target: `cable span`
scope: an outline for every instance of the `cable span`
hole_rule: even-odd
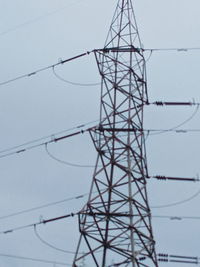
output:
[[[2,36],[11,32],[13,32],[19,29],[32,24],[37,22],[45,18],[56,14],[64,11],[65,9],[69,8],[69,3],[67,6],[62,6],[62,7],[51,12],[49,12],[33,19],[27,21],[23,23],[16,25],[16,26],[4,31],[0,32],[0,36]],[[70,6],[75,3],[73,1],[71,4],[70,2]],[[83,0],[80,0],[76,2],[80,2]]]
[[[66,202],[73,200],[77,200],[81,198],[85,198],[84,197],[89,195],[89,193],[84,193],[86,194],[78,195],[75,197],[73,197],[57,201],[53,202],[38,206],[28,209],[23,210],[16,212],[6,215],[0,217],[0,220],[6,219],[12,217],[28,213],[34,211],[45,208],[52,206],[53,206]]]
[[[87,126],[88,125],[98,122],[100,120],[95,120],[88,122],[84,124],[79,125],[71,128],[69,128],[65,130],[63,130],[59,132],[53,133],[50,135],[44,136],[40,138],[32,140],[33,141],[26,142],[20,145],[15,146],[2,150],[0,150],[0,154],[11,151],[15,149],[18,149],[28,145],[30,145],[38,142],[41,141],[48,139],[47,142],[50,139],[54,139],[55,137],[68,132],[76,129],[81,129]]]
[[[55,67],[53,67],[52,70],[54,75],[60,80],[66,83],[77,86],[86,86],[84,87],[93,86],[97,86],[101,84],[102,83],[82,83],[74,82],[67,80],[63,78],[59,75],[57,73],[55,70]]]
[[[200,220],[200,217],[198,216],[182,216],[174,215],[176,216],[172,215],[170,216],[162,215],[153,215],[150,217],[155,218],[167,219],[174,220],[181,220],[185,219],[194,220]]]
[[[62,65],[66,63],[80,58],[90,54],[90,53],[94,51],[88,51],[84,53],[83,53],[67,59],[63,60],[62,60],[59,62],[45,67],[41,68],[29,73],[19,76],[18,76],[14,78],[12,78],[3,82],[0,82],[0,86],[5,85],[12,82],[25,78],[29,78],[30,77],[46,70],[48,70],[55,67],[55,66]]]
[[[72,130],[79,129],[81,129],[92,123],[99,122],[99,120],[94,120],[87,123],[74,127],[49,135],[27,142],[23,143],[23,144],[11,147],[0,151],[0,158],[3,158],[14,154],[18,154],[34,148],[48,144],[54,142],[56,139],[58,142],[58,138],[55,138],[55,137],[68,132]],[[192,103],[197,105],[197,107],[193,114],[186,120],[180,124],[172,128],[168,129],[143,129],[144,133],[145,131],[150,135],[154,135],[162,133],[171,132],[181,133],[192,132],[200,132],[200,129],[183,129],[175,130],[192,119],[196,114],[199,108],[199,103]],[[43,142],[38,144],[34,144],[44,140],[47,140]],[[97,126],[92,126],[94,127],[88,128],[90,129]],[[87,129],[83,131],[87,131],[89,129]],[[58,159],[54,159],[59,161],[61,161]],[[76,164],[71,163],[75,166]],[[154,133],[149,133],[151,132],[156,132]],[[12,150],[17,150],[15,151]],[[11,152],[9,153],[6,152]]]
[[[168,204],[156,206],[151,206],[151,208],[159,209],[160,208],[166,208],[179,205],[183,204],[192,200],[198,196],[200,195],[200,188],[195,194],[188,198],[181,201],[176,202]]]
[[[200,129],[177,129],[179,130],[171,129],[149,129],[149,130],[147,129],[142,130],[145,132],[160,132],[165,133],[169,132],[180,133],[197,132],[200,132]]]
[[[159,52],[159,51],[163,52],[167,51],[165,52],[169,51],[168,52],[170,51],[183,52],[185,52],[199,50],[200,50],[200,47],[185,47],[183,48],[146,48],[141,50],[146,51],[152,51]]]
[[[28,209],[26,209],[16,212],[6,215],[0,217],[0,220],[6,219],[12,217],[24,214],[29,213],[33,211],[39,210],[45,208],[52,206],[53,206],[66,202],[73,200],[77,200],[81,198],[83,198],[89,195],[89,193],[85,193],[85,194],[78,195],[74,197],[66,198],[68,199],[63,199],[58,201],[52,202],[42,205],[38,206]],[[195,195],[192,196],[192,198],[196,197],[199,193],[198,191]],[[174,204],[178,204],[176,203],[171,203]],[[188,199],[188,200],[189,201],[191,198]]]
[[[200,47],[190,47],[185,48],[143,48],[145,49],[141,48],[141,50],[145,52],[146,51],[150,51],[154,52],[152,51],[159,52],[159,51],[164,52],[171,51],[182,52],[195,51],[200,50]]]
[[[162,131],[158,133],[153,133],[149,135],[156,135],[164,133],[168,131],[173,131],[184,125],[193,119],[196,115],[199,110],[199,105],[197,105],[196,108],[190,117],[185,120],[181,123],[173,127],[168,130]]]
[[[92,165],[85,165],[77,164],[66,161],[59,159],[50,153],[49,148],[48,150],[48,145],[46,142],[45,147],[45,149],[47,153],[49,156],[50,157],[54,160],[55,160],[60,163],[73,167],[88,168],[92,168],[96,166]]]
[[[84,56],[88,55],[92,52],[99,51],[109,52],[110,51],[105,51],[105,49],[93,49],[95,50],[87,51],[87,52],[76,56],[68,59],[62,60],[60,62],[44,67],[23,75],[12,78],[3,82],[0,82],[0,86],[5,85],[18,80],[25,78],[29,78],[29,77],[37,74],[38,73],[52,68],[52,69],[59,65],[61,65],[73,60],[77,59]],[[196,50],[200,50],[200,48],[196,47],[198,48],[176,48],[162,49],[156,48],[158,49],[151,48],[149,49],[137,48],[137,50],[148,51],[152,52],[155,51],[185,51]],[[70,81],[66,81],[66,82],[70,83]],[[73,84],[72,82],[71,84]]]
[[[69,254],[73,254],[74,256],[75,252],[69,251],[62,249],[59,248],[49,243],[42,238],[39,234],[37,230],[37,227],[38,226],[34,225],[34,232],[36,236],[42,243],[51,248],[58,251]]]
[[[0,217],[0,221],[1,220],[16,216],[28,213],[45,208],[52,206],[53,206],[66,202],[73,200],[77,200],[89,195],[89,193],[83,193],[85,194],[77,195],[77,196],[64,199],[52,202],[38,206],[32,208],[26,209],[16,212],[6,215]],[[197,178],[194,180],[200,181]]]
[[[8,254],[0,253],[0,257],[5,257],[17,259],[22,260],[28,261],[39,262],[49,264],[54,264],[64,266],[71,266],[71,264],[68,264],[63,262],[53,261],[41,259],[36,258],[28,257],[13,255]]]
[[[29,145],[31,146],[24,147],[18,150],[10,151],[12,152],[5,153],[1,155],[0,154],[0,158],[4,158],[15,154],[20,154],[32,149],[35,148],[46,145],[47,144],[51,143],[55,143],[71,137],[81,134],[85,133],[85,132],[90,130],[92,128],[88,128],[88,129],[75,132],[74,132],[70,134],[58,137],[55,137],[55,136],[51,138],[51,140],[34,145]]]
[[[45,224],[53,222],[60,220],[62,220],[70,217],[74,217],[74,216],[79,214],[77,213],[71,213],[66,215],[65,215],[45,220],[40,220],[39,222],[26,225],[21,226],[14,228],[3,231],[0,232],[0,234],[7,234],[12,233],[16,231],[21,230],[28,228],[34,227],[38,225]]]
[[[62,6],[64,7],[55,10],[51,12],[45,14],[34,19],[29,20],[23,23],[19,24],[16,26],[4,31],[0,32],[0,36],[6,35],[7,34],[11,32],[13,32],[19,29],[29,25],[37,22],[49,16],[51,16],[57,13],[62,11],[68,7],[66,6]]]
[[[55,137],[56,134],[43,138],[35,140],[16,146],[11,147],[7,149],[3,150],[0,151],[0,159],[3,158],[16,154],[20,154],[38,147],[42,146],[46,146],[47,144],[54,143],[73,136],[73,135],[82,134],[89,130],[93,128],[95,128],[95,126],[84,130],[67,135],[56,138]],[[177,130],[173,129],[149,129],[137,130],[137,129],[134,131],[141,131],[146,132],[148,133],[147,138],[149,135],[153,135],[171,132],[179,133],[196,132],[200,132],[200,129],[181,129]],[[77,167],[82,167],[84,166],[80,164],[77,164],[63,161],[54,157],[55,156],[51,155],[51,158],[60,162],[61,163],[72,166]],[[32,145],[40,140],[44,140],[45,138],[49,138],[50,140],[42,142],[38,144]],[[92,165],[87,165],[87,167],[92,167]],[[152,134],[150,133],[153,132]]]

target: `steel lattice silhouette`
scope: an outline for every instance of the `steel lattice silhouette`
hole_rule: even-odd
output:
[[[104,49],[96,50],[95,55],[99,71],[102,78],[100,120],[99,126],[90,130],[90,134],[98,154],[89,198],[87,203],[81,211],[79,217],[80,238],[74,260],[73,267],[80,266],[84,258],[86,266],[133,266],[158,266],[155,250],[155,244],[152,233],[150,209],[148,203],[146,188],[146,180],[148,176],[145,147],[145,137],[143,131],[143,106],[148,103],[145,69],[145,60],[142,51],[131,0],[119,0],[111,25]]]

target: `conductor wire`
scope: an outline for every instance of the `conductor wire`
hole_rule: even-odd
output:
[[[88,168],[92,168],[95,166],[93,165],[85,165],[77,164],[66,161],[59,159],[53,155],[52,154],[49,150],[48,147],[48,143],[45,144],[45,149],[47,153],[49,156],[50,157],[54,160],[55,160],[60,163],[73,167]]]
[[[169,131],[173,131],[184,125],[193,119],[196,115],[199,110],[199,105],[197,105],[196,108],[192,114],[193,115],[188,116],[190,117],[188,118],[179,124],[169,129],[165,130],[155,133],[150,133],[150,135],[156,135],[165,133]]]
[[[5,219],[16,216],[28,213],[45,208],[53,206],[70,201],[75,200],[77,200],[85,197],[89,195],[89,193],[85,193],[85,194],[74,196],[76,197],[72,197],[64,199],[58,201],[52,202],[38,206],[32,208],[26,209],[16,212],[6,215],[0,217],[0,220]]]
[[[28,224],[20,226],[10,229],[2,231],[0,231],[0,234],[8,234],[12,233],[16,231],[23,230],[29,228],[37,226],[35,225],[40,225],[42,224],[46,225],[47,223],[51,223],[56,221],[66,219],[70,217],[73,217],[79,214],[80,213],[69,213],[71,214],[62,215],[64,216],[55,217],[50,219],[44,220],[40,220],[40,221],[36,223]]]
[[[170,216],[168,215],[153,215],[150,217],[155,218],[167,219],[174,220],[181,220],[185,219],[192,220],[200,220],[200,217],[198,216],[184,216],[174,215],[176,216],[172,215]]]
[[[79,125],[65,130],[59,131],[61,132],[52,133],[51,135],[43,136],[43,137],[26,142],[20,145],[15,146],[2,150],[0,150],[0,158],[2,153],[3,154],[7,152],[13,151],[13,150],[21,148],[26,149],[26,146],[48,139],[53,139],[51,138],[68,132],[77,129],[82,129],[88,125],[98,122],[100,120],[94,120],[89,122],[88,122],[84,124]],[[45,143],[45,142],[43,143],[44,145]],[[49,141],[45,141],[47,142]]]
[[[8,29],[1,32],[0,31],[0,36],[6,35],[7,34],[11,32],[14,32],[24,27],[28,26],[44,19],[48,17],[52,16],[56,14],[64,11],[64,10],[69,8],[69,4],[70,6],[80,2],[83,0],[79,0],[74,3],[74,0],[72,3],[68,3],[68,5],[63,6],[60,8],[59,8],[47,13],[32,19],[24,22]]]
[[[37,230],[37,226],[35,224],[34,227],[34,232],[36,236],[42,243],[51,248],[58,251],[69,254],[75,254],[75,252],[65,250],[57,247],[49,243],[42,238],[39,234]]]
[[[52,69],[54,75],[60,80],[66,83],[76,86],[86,86],[84,87],[93,86],[97,86],[101,84],[102,83],[83,83],[73,82],[65,79],[59,75],[57,73],[55,70],[55,66],[53,66]]]
[[[48,264],[52,264],[66,266],[71,266],[71,264],[65,263],[64,262],[52,261],[43,259],[35,258],[27,257],[23,256],[13,255],[8,254],[0,253],[0,257],[4,257],[16,259],[21,260],[36,262],[39,262]]]
[[[198,196],[200,195],[200,188],[195,194],[188,198],[181,201],[176,202],[168,204],[156,206],[151,206],[151,208],[157,209],[162,208],[166,208],[180,205],[190,201],[194,199]]]
[[[170,52],[171,51],[182,52],[186,52],[191,51],[200,50],[200,47],[188,47],[190,48],[186,47],[188,48],[144,48],[144,49],[142,48],[143,51],[161,51],[165,52],[166,51]]]
[[[29,73],[15,77],[16,78],[12,78],[3,82],[0,82],[0,86],[5,85],[10,83],[24,78],[28,78],[39,73],[50,69],[56,67],[54,66],[62,65],[66,63],[77,59],[85,56],[90,54],[90,53],[94,51],[88,51],[84,53],[83,53],[67,59],[62,60],[57,63],[41,68]]]

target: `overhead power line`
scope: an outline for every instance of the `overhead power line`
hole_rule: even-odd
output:
[[[30,257],[26,257],[17,255],[13,255],[9,254],[0,253],[0,257],[12,258],[15,259],[29,261],[35,262],[39,262],[47,264],[53,264],[63,266],[71,266],[71,264],[66,263],[57,261],[53,261],[42,259]]]
[[[65,139],[81,134],[85,133],[85,132],[90,130],[90,128],[87,129],[78,131],[70,133],[71,134],[63,135],[58,137],[52,136],[50,140],[46,141],[33,145],[29,142],[30,145],[26,146],[23,147],[22,145],[16,146],[21,148],[19,149],[11,149],[13,148],[7,149],[11,151],[9,152],[1,152],[0,150],[0,158],[4,158],[15,154],[20,154],[38,147],[46,145],[52,143],[56,143]],[[15,151],[12,151],[13,150]]]
[[[200,188],[197,192],[190,197],[183,200],[178,201],[173,203],[163,204],[164,205],[151,206],[151,208],[158,209],[163,208],[167,208],[180,205],[190,201],[194,199],[200,195]]]
[[[51,244],[42,238],[38,232],[37,227],[35,224],[34,228],[34,232],[36,236],[39,240],[41,242],[47,246],[55,250],[65,253],[69,254],[73,254],[74,256],[75,252],[76,251],[70,251],[59,248],[54,245]]]
[[[190,133],[194,132],[192,133],[198,132],[196,133],[200,132],[200,129],[176,129],[178,130],[174,129],[151,129],[147,130],[149,129],[145,129],[142,131],[151,132],[155,132],[155,134],[159,134],[168,132],[179,133]],[[149,134],[152,135],[154,134]]]
[[[71,85],[78,86],[85,86],[83,87],[87,86],[85,87],[92,86],[97,86],[101,84],[102,83],[96,82],[98,83],[83,83],[70,81],[62,77],[56,72],[55,67],[52,68],[53,72],[53,73],[55,76],[56,77],[60,80]]]
[[[5,231],[0,231],[0,234],[8,234],[12,233],[16,231],[23,230],[28,228],[32,228],[36,229],[37,226],[43,224],[45,224],[53,222],[60,220],[67,219],[65,218],[73,217],[79,214],[80,213],[81,215],[81,212],[76,212],[78,213],[72,213],[65,215],[57,217],[51,218],[52,219],[42,220],[40,221],[35,223],[24,225],[10,229],[4,230]],[[200,220],[200,217],[198,216],[176,216],[170,215],[172,216],[160,215],[153,215],[150,217],[157,218],[167,219],[174,220],[180,220],[185,219]],[[63,249],[63,252],[70,253],[74,254],[74,252],[64,251]],[[46,242],[49,246],[50,244]],[[44,241],[45,243],[44,239],[42,242]],[[57,249],[60,250],[62,249]],[[41,240],[41,237],[40,238]]]
[[[52,11],[44,14],[35,18],[29,20],[17,25],[10,28],[6,30],[0,32],[0,36],[6,35],[7,34],[11,32],[15,32],[15,31],[27,26],[28,26],[44,19],[51,16],[59,13],[65,11],[63,10],[69,9],[69,6],[73,5],[82,1],[83,0],[76,0],[76,2],[74,1],[66,5]]]
[[[0,231],[0,234],[7,234],[12,233],[16,231],[25,229],[35,227],[42,224],[45,224],[53,222],[60,220],[67,219],[65,218],[73,217],[79,213],[71,213],[66,215],[65,215],[45,220],[41,220],[38,222],[30,224],[24,225],[14,228],[3,231]]]
[[[46,208],[53,206],[70,201],[74,200],[78,200],[83,198],[89,195],[89,193],[86,193],[79,195],[52,202],[47,203],[42,205],[37,206],[27,209],[22,210],[15,212],[2,216],[0,216],[0,220],[6,219],[24,214],[32,212],[38,210]],[[181,204],[185,202],[189,201],[196,197],[200,194],[200,189],[198,192],[193,195],[189,198],[185,200],[185,199],[179,202],[167,204],[160,206],[156,206],[152,208],[158,208],[166,207],[174,205]],[[182,178],[176,177],[155,176],[154,176],[146,177],[148,178],[154,178],[160,180],[169,180],[166,178],[169,178],[175,181],[178,179],[178,180],[182,181]],[[192,182],[198,181],[199,183],[199,178],[183,178],[183,181],[194,181]]]
[[[54,73],[59,79],[63,80],[68,83],[76,85],[87,86],[94,86],[100,84],[98,83],[91,83],[87,84],[72,82],[69,81],[61,78],[60,76],[56,74],[54,69],[55,69],[56,66],[65,64],[66,63],[77,59],[84,56],[88,55],[93,52],[102,51],[107,52],[114,51],[117,49],[113,48],[111,49],[97,49],[91,50],[68,59],[62,60],[60,62],[41,68],[40,68],[29,73],[24,74],[7,80],[2,82],[0,82],[0,86],[2,86],[21,79],[30,77],[46,70],[52,69]],[[146,48],[148,49],[140,48],[134,48],[134,52],[136,50],[145,52],[146,51],[152,51],[150,52],[157,51],[183,51],[200,50],[200,47],[195,47],[197,48],[162,48]]]
[[[57,158],[50,153],[47,147],[48,144],[59,141],[77,134],[83,133],[94,127],[98,128],[98,126],[94,126],[87,129],[82,130],[76,133],[73,133],[65,136],[61,136],[61,134],[66,133],[72,130],[78,129],[82,129],[88,125],[97,122],[99,122],[99,120],[95,120],[84,124],[68,129],[49,135],[36,139],[24,143],[16,146],[11,147],[6,149],[0,150],[0,158],[2,158],[10,156],[15,154],[19,154],[27,151],[41,146],[45,146],[46,147],[46,151],[50,157],[60,162],[71,166],[78,167],[92,167],[92,165],[84,164],[78,164],[65,161],[63,161]],[[141,131],[149,133],[152,132],[150,135],[155,135],[168,132],[182,133],[195,132],[200,132],[200,129],[177,129],[181,126],[182,126],[194,118],[194,117],[197,113],[199,109],[200,103],[192,102],[169,102],[155,101],[157,102],[147,103],[147,105],[166,106],[164,105],[170,106],[174,105],[183,106],[181,105],[191,106],[195,105],[196,107],[195,111],[192,114],[192,115],[181,123],[169,129],[135,129],[135,131]],[[44,141],[43,140],[45,141],[40,143],[40,141]],[[102,130],[106,131],[106,129]],[[58,136],[60,137],[55,137]]]
[[[64,7],[55,10],[51,12],[47,13],[35,18],[24,22],[8,29],[0,32],[0,36],[2,36],[7,34],[11,32],[14,32],[19,29],[32,24],[37,22],[40,21],[45,18],[56,14],[62,11],[68,7],[69,6],[62,6]]]
[[[67,59],[62,60],[57,63],[35,70],[32,72],[18,76],[2,82],[0,82],[0,86],[2,86],[10,83],[24,78],[28,78],[41,72],[54,68],[59,65],[62,65],[66,63],[80,58],[90,54],[90,53],[94,51],[88,51],[84,53],[83,53]]]
[[[69,166],[78,167],[91,168],[92,166],[93,165],[75,163],[71,162],[64,161],[55,157],[56,156],[52,155],[47,148],[47,145],[51,143],[56,143],[60,141],[76,135],[82,134],[88,131],[92,128],[96,128],[94,127],[90,127],[90,128],[67,135],[59,137],[60,138],[54,138],[53,135],[48,138],[51,139],[34,145],[33,143],[37,142],[39,140],[43,140],[43,138],[36,140],[31,141],[20,145],[11,147],[7,149],[0,151],[0,159],[8,157],[16,154],[20,154],[28,151],[38,147],[45,146],[47,154],[53,159]],[[185,133],[199,133],[200,129],[149,129],[145,129],[141,130],[135,129],[135,131],[141,131],[149,133],[152,133],[149,135],[155,135],[163,133],[172,132],[180,134]]]
[[[152,218],[165,219],[175,220],[173,221],[177,220],[178,221],[187,219],[190,220],[200,220],[200,216],[184,216],[174,215],[176,216],[172,215],[168,216],[170,215],[152,215]]]
[[[198,111],[199,111],[199,104],[197,104],[195,109],[193,113],[186,119],[182,122],[177,125],[176,125],[173,127],[169,129],[168,130],[168,131],[172,131],[176,130],[176,133],[178,129],[180,132],[180,129],[179,128],[184,125],[190,121],[196,116]],[[163,131],[152,133],[150,134],[152,135],[156,135],[168,132],[165,130]]]
[[[5,231],[0,231],[0,234],[9,234],[19,230],[23,230],[25,229],[34,227],[35,231],[38,225],[45,224],[53,222],[60,220],[67,219],[65,218],[73,217],[77,215],[82,212],[78,212],[76,213],[72,213],[65,215],[44,220],[40,220],[40,221],[35,223],[24,225],[10,229],[4,230]],[[151,216],[154,218],[167,218],[172,220],[191,219],[199,220],[200,218],[200,217],[196,216],[168,216],[156,215]],[[28,212],[34,210],[32,209],[28,210],[24,210],[17,214],[17,213],[6,216],[7,218],[13,216]],[[50,203],[49,202],[48,206],[53,205],[66,201],[70,200],[69,199],[67,200],[62,200],[58,202]],[[188,201],[200,194],[200,189],[198,192],[189,199],[186,200]],[[81,195],[74,198],[75,199],[81,198],[85,195]],[[150,207],[153,208],[160,208],[163,206],[158,206],[156,207]],[[73,253],[75,252],[64,251],[63,249],[64,252],[69,253]],[[36,209],[42,208],[40,207],[33,208]],[[181,202],[183,203],[187,201],[185,200]],[[172,206],[172,204],[171,204],[167,206]],[[3,217],[0,218],[1,219],[3,219]]]
[[[171,51],[182,52],[195,51],[199,51],[200,49],[200,47],[184,47],[186,48],[182,47],[184,48],[141,48],[142,51],[148,51],[163,52],[169,52]]]
[[[14,212],[10,214],[6,215],[0,217],[0,220],[6,219],[16,216],[28,213],[45,208],[47,208],[53,206],[70,201],[75,200],[76,200],[84,198],[84,197],[89,195],[89,193],[85,193],[85,194],[78,195],[73,197],[67,198],[61,200],[48,203],[34,207],[27,209],[21,210],[17,212]]]
[[[48,139],[53,139],[57,136],[61,136],[61,135],[74,130],[78,129],[82,129],[91,124],[98,122],[100,120],[94,120],[83,124],[78,125],[64,130],[41,137],[37,139],[32,140],[16,146],[10,147],[6,149],[0,150],[0,155],[14,150],[19,150],[17,149],[23,148],[30,145],[30,146],[41,141],[44,141],[45,144],[45,140],[48,141],[50,140]]]
[[[95,166],[93,165],[79,164],[67,161],[65,161],[61,159],[58,158],[51,153],[48,148],[48,144],[45,144],[45,149],[47,153],[48,156],[54,160],[62,164],[64,164],[71,167],[86,168],[92,168]]]

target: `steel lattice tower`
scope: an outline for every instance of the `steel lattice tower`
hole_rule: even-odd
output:
[[[143,131],[143,107],[148,103],[145,68],[145,62],[133,10],[132,0],[119,0],[104,48],[95,51],[96,60],[102,80],[101,92],[100,125],[90,130],[90,134],[98,154],[89,198],[87,203],[81,211],[79,217],[80,238],[73,264],[74,267],[81,266],[81,262],[85,259],[86,266],[97,266],[101,267],[114,266],[158,266],[155,250],[155,243],[153,237],[151,223],[151,215],[147,197],[146,182],[148,175],[145,148],[145,137]]]

